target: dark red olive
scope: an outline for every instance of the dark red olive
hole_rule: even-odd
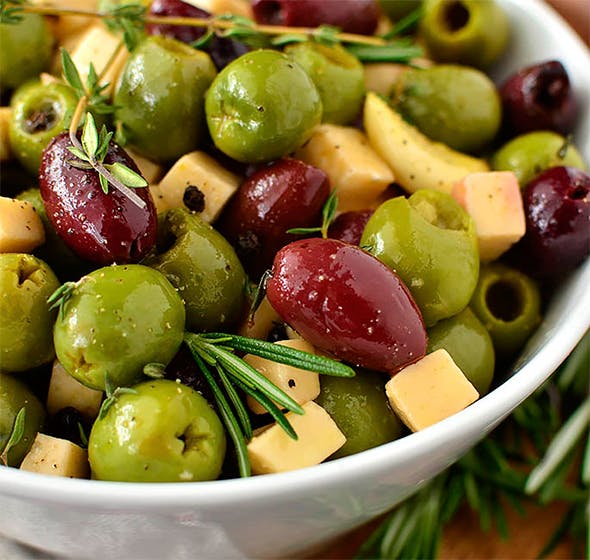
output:
[[[571,87],[568,75],[563,65],[558,61],[546,61],[523,69],[511,77],[501,86],[500,91],[503,107],[504,128],[512,136],[538,130],[553,130],[563,135],[567,135],[573,128],[576,121],[577,105],[574,93]]]
[[[97,171],[76,168],[68,163],[75,157],[66,149],[72,145],[67,131],[55,137],[43,152],[39,177],[40,192],[49,218],[57,233],[76,254],[84,259],[101,265],[139,261],[153,246],[156,240],[157,218],[156,210],[148,188],[138,188],[133,191],[146,204],[142,209],[124,194],[111,186],[107,195],[102,190]],[[104,161],[107,165],[119,161],[139,174],[137,166],[124,150],[112,142]]]
[[[374,210],[361,210],[359,211],[351,211],[340,214],[331,224],[328,231],[328,237],[346,242],[355,245],[359,245],[363,231]]]
[[[255,19],[259,23],[275,25],[316,27],[323,24],[333,25],[347,32],[368,35],[372,35],[377,27],[380,11],[376,0],[340,0],[336,1],[318,0],[252,0],[252,7]]]
[[[216,226],[223,235],[232,243],[246,270],[252,278],[257,279],[271,266],[275,254],[281,247],[298,238],[295,234],[287,234],[287,230],[293,228],[319,226],[321,222],[321,214],[322,208],[329,194],[329,181],[327,175],[321,170],[295,159],[285,158],[263,167],[246,179],[230,202]]]
[[[519,255],[526,260],[531,273],[542,278],[558,277],[572,269],[585,259],[590,252],[590,175],[578,169],[570,167],[553,167],[536,176],[526,187],[523,196],[523,200],[526,219],[526,234],[517,247]]]
[[[246,45],[233,39],[214,36],[202,49],[209,54],[218,70],[222,69],[233,60],[246,53],[249,49]],[[151,15],[174,17],[187,17],[207,19],[212,17],[210,13],[181,0],[154,0],[151,4],[149,11]],[[206,31],[205,27],[187,26],[180,26],[161,24],[149,24],[145,27],[149,35],[163,35],[190,44],[202,37]]]
[[[393,271],[370,254],[355,246],[333,239],[312,238],[294,242],[281,249],[276,256],[267,286],[266,297],[282,319],[315,347],[358,366],[381,371],[395,372],[402,367],[423,357],[426,351],[427,337],[421,314],[407,288]]]

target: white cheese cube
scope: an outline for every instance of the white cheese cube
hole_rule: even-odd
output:
[[[394,176],[390,168],[372,148],[366,136],[356,128],[326,124],[322,124],[316,128],[310,140],[296,152],[295,157],[326,172],[329,178],[332,189],[336,191],[338,198],[338,212],[344,212],[354,210],[360,210],[372,207],[374,202],[388,187],[394,180]]]
[[[10,160],[12,156],[9,135],[9,128],[11,117],[11,107],[0,107],[0,161],[5,161]]]
[[[290,412],[285,414],[298,436],[297,440],[291,439],[279,425],[275,424],[253,437],[247,446],[253,474],[263,474],[283,472],[315,465],[320,463],[344,445],[346,439],[327,412],[315,402],[311,401],[302,406],[306,414],[300,415]]]
[[[125,150],[134,161],[139,169],[141,174],[150,185],[158,182],[161,178],[164,172],[163,166],[140,155],[130,148],[126,147]]]
[[[246,317],[238,330],[238,334],[251,338],[266,340],[269,334],[276,324],[281,324],[282,320],[278,314],[271,305],[265,296],[253,316],[251,321]]]
[[[505,252],[525,234],[526,222],[521,192],[516,174],[509,171],[492,171],[469,174],[456,184],[452,192],[453,197],[461,204],[470,215],[474,221],[478,242],[481,261],[495,260]]]
[[[27,471],[50,475],[74,478],[88,478],[90,474],[87,451],[67,440],[38,433],[29,452],[22,461],[20,469]]]
[[[33,205],[28,202],[5,197],[0,197],[0,253],[28,253],[45,242],[45,232],[43,224]]]
[[[184,207],[183,199],[186,188],[193,185],[198,188],[204,196],[204,209],[200,214],[201,218],[210,223],[218,217],[226,203],[239,187],[240,178],[224,168],[206,153],[199,151],[194,151],[183,156],[175,163],[159,184],[160,190],[165,204],[170,208]]]
[[[479,398],[479,394],[463,373],[456,365],[449,354],[443,348],[427,355],[417,362],[406,367],[392,377],[386,384],[386,393],[392,408],[403,422],[413,431],[418,431],[446,418],[465,408]]]
[[[149,189],[156,208],[156,212],[159,214],[164,212],[170,208],[166,203],[163,195],[159,186],[160,185],[149,185]]]
[[[48,392],[47,401],[47,410],[50,416],[67,407],[72,407],[78,410],[85,419],[92,420],[97,417],[101,404],[103,395],[102,391],[92,389],[85,386],[68,374],[59,361],[55,360],[53,366]]]
[[[299,404],[304,404],[316,398],[320,392],[319,376],[316,372],[308,371],[275,362],[257,356],[246,354],[243,359]],[[314,349],[312,345],[302,339],[277,341],[277,344],[314,354]],[[256,414],[263,414],[267,412],[265,408],[255,400],[248,396],[247,401],[249,407]]]

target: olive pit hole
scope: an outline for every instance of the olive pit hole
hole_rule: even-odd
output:
[[[31,281],[36,284],[40,285],[37,278],[34,277],[34,274],[40,269],[36,264],[24,261],[26,262],[21,262],[17,270],[17,286],[20,287],[24,285],[26,281]]]
[[[523,295],[519,285],[515,282],[503,279],[491,284],[487,290],[485,296],[486,304],[491,314],[498,319],[505,322],[510,322],[515,320],[522,314],[524,307]]]
[[[453,33],[457,32],[466,26],[470,18],[470,14],[469,11],[461,1],[454,1],[449,3],[444,7],[443,18],[444,23],[449,31]]]
[[[60,115],[54,103],[47,102],[33,110],[28,114],[24,122],[24,130],[29,134],[41,133],[52,129],[57,123],[60,117]]]

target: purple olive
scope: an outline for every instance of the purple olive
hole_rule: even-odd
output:
[[[101,265],[140,261],[156,242],[157,213],[148,188],[133,189],[145,204],[143,208],[137,205],[125,195],[111,186],[106,194],[102,190],[97,172],[78,168],[68,163],[75,157],[66,149],[72,144],[67,131],[55,137],[43,152],[39,177],[40,190],[48,217],[57,233],[74,252],[82,258]],[[108,164],[120,162],[139,174],[137,166],[124,150],[112,142],[104,161]]]
[[[368,253],[357,247],[334,239],[313,238],[292,242],[277,253],[267,285],[266,297],[282,319],[315,347],[358,366],[392,373],[424,356],[427,343],[427,336],[420,312],[408,290],[395,272]]]
[[[329,181],[327,175],[321,170],[295,159],[285,158],[263,167],[246,179],[228,205],[216,226],[235,248],[247,272],[255,279],[271,266],[275,254],[281,247],[298,238],[295,234],[287,234],[287,230],[293,228],[319,226],[321,222],[321,213],[323,205],[329,195]]]
[[[275,25],[315,27],[324,24],[332,25],[340,28],[346,32],[369,35],[373,34],[376,29],[380,12],[377,2],[373,0],[340,0],[336,1],[316,0],[252,0],[252,7],[255,19],[259,23]]]
[[[509,78],[500,88],[500,94],[503,106],[504,128],[513,136],[537,130],[552,130],[564,135],[570,133],[576,121],[577,103],[566,70],[559,61],[547,61],[523,69]]]
[[[374,210],[361,210],[359,211],[351,211],[340,214],[331,224],[328,231],[328,237],[349,243],[355,245],[359,245],[363,231]]]

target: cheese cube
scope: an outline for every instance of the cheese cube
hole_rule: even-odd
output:
[[[263,474],[283,472],[315,465],[320,463],[344,445],[346,439],[327,412],[315,402],[311,401],[302,406],[306,414],[300,415],[290,412],[285,415],[298,435],[298,440],[291,439],[279,425],[275,424],[253,437],[247,446],[253,474]]]
[[[79,411],[83,417],[89,420],[94,420],[97,416],[102,402],[103,392],[89,388],[83,385],[67,373],[59,361],[55,360],[53,366],[48,392],[47,401],[47,410],[50,416],[67,407],[72,407]]]
[[[299,404],[304,404],[316,398],[320,392],[319,376],[316,372],[308,371],[275,362],[254,355],[246,354],[243,359]],[[314,354],[314,349],[312,345],[302,339],[286,340],[275,342],[277,344]],[[263,414],[268,411],[259,403],[248,395],[247,402],[249,407],[256,414]]]
[[[170,208],[184,207],[183,199],[186,188],[193,185],[198,188],[204,196],[204,209],[200,214],[201,218],[210,223],[218,217],[226,203],[239,187],[240,178],[224,168],[206,153],[199,151],[194,151],[183,156],[175,163],[159,184],[164,203]]]
[[[154,202],[155,207],[158,214],[162,213],[169,209],[169,207],[166,203],[163,195],[159,186],[160,185],[149,185],[150,193]]]
[[[475,227],[478,240],[480,259],[486,261],[495,260],[506,251],[524,235],[526,225],[521,192],[516,175],[509,171],[493,171],[469,174],[455,185],[452,192],[453,197],[461,204],[474,220]]]
[[[0,107],[0,161],[6,161],[12,158],[9,134],[9,128],[11,117],[11,107]]]
[[[406,367],[392,377],[386,384],[386,393],[392,408],[403,422],[413,431],[419,431],[462,410],[478,399],[479,394],[463,373],[456,365],[449,354],[443,348],[427,355],[417,362]]]
[[[265,340],[276,324],[281,324],[282,320],[278,314],[271,305],[265,296],[253,316],[251,322],[247,316],[237,331],[239,335],[264,340]]]
[[[365,88],[370,91],[373,91],[381,95],[389,96],[395,83],[401,76],[405,72],[410,68],[407,64],[391,63],[372,63],[364,65],[364,74]]]
[[[90,474],[87,451],[67,440],[38,433],[29,452],[22,461],[20,469],[27,471],[50,475],[74,478],[88,478]]]
[[[383,193],[394,180],[392,171],[370,145],[366,136],[356,128],[324,124],[317,127],[309,141],[297,151],[295,157],[326,172],[329,178],[332,189],[336,191],[338,198],[338,211],[343,212],[354,210],[360,210],[372,207],[374,201]]]
[[[161,178],[164,172],[163,166],[148,159],[140,155],[130,148],[126,147],[125,150],[134,161],[139,169],[142,175],[149,184],[157,183]]]
[[[5,197],[0,197],[0,253],[28,253],[45,242],[45,232],[43,224],[39,216],[36,212],[32,204],[28,202]]]

